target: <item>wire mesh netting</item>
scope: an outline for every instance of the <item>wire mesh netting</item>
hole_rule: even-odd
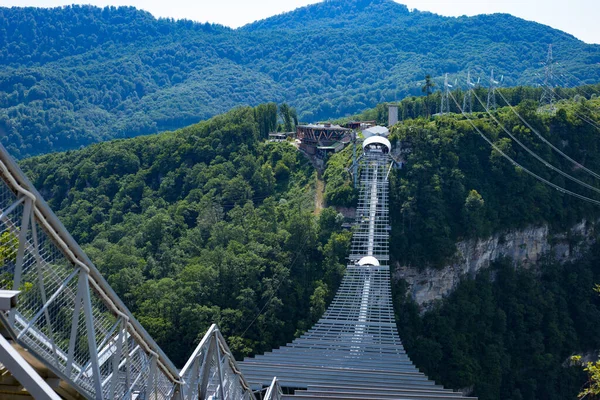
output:
[[[99,389],[104,397],[122,398],[135,393],[139,398],[168,399],[173,395],[176,382],[165,374],[164,368],[158,368],[150,375],[152,365],[147,343],[141,342],[129,324],[124,323],[114,305],[97,289],[98,285],[65,248],[58,233],[50,228],[32,198],[22,194],[12,181],[3,175],[0,181],[0,289],[21,291],[16,309],[2,315],[3,324],[11,329],[19,343],[31,351],[77,390],[86,396],[95,397]]]
[[[241,373],[224,339],[220,333],[217,326],[213,325],[207,332],[181,373],[182,378],[186,383],[183,389],[183,399],[211,398],[223,400],[254,399],[254,395]]]

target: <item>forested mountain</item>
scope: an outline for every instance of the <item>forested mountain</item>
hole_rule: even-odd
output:
[[[175,132],[96,144],[81,150],[45,155],[21,161],[23,168],[119,295],[170,357],[180,365],[211,323],[218,322],[236,356],[259,353],[291,341],[321,315],[341,280],[351,232],[341,230],[341,221],[335,211],[328,207],[317,217],[313,213],[315,171],[289,143],[264,143],[261,121],[276,119],[277,108],[273,104],[239,109]],[[479,399],[574,399],[584,380],[582,369],[564,364],[569,355],[599,349],[600,299],[592,288],[600,279],[600,244],[581,260],[564,266],[549,258],[532,270],[517,270],[503,261],[474,280],[461,283],[453,295],[422,316],[400,282],[393,288],[399,332],[411,357],[423,371],[449,388],[472,388]],[[403,167],[391,175],[392,262],[436,266],[453,255],[455,241],[533,224],[548,223],[557,233],[585,217],[592,221],[599,216],[598,207],[544,186],[497,154],[477,133],[471,122],[511,157],[546,180],[598,200],[600,195],[564,179],[518,147],[486,112],[477,112],[468,117],[455,114],[406,120],[393,128],[392,141],[412,145]],[[600,172],[600,136],[592,124],[600,123],[600,99],[559,101],[553,113],[526,99],[515,109],[537,131],[588,168]],[[599,183],[549,150],[507,106],[491,114],[522,142],[562,170],[596,187]],[[332,157],[324,174],[328,204],[351,204],[355,194],[346,171],[352,148]],[[536,89],[518,88],[502,92],[506,98],[526,97]],[[571,237],[574,247],[581,238]]]
[[[73,6],[50,9],[26,8],[0,8],[0,140],[18,157],[74,148],[102,140],[140,135],[185,126],[242,104],[253,105],[269,101],[286,101],[298,109],[301,120],[311,121],[352,114],[374,106],[379,102],[400,99],[409,94],[420,94],[420,82],[427,73],[439,78],[446,72],[463,77],[469,67],[474,76],[486,77],[491,67],[504,76],[504,85],[538,82],[547,46],[552,42],[564,81],[557,84],[572,84],[581,80],[594,84],[600,77],[600,46],[588,45],[561,31],[506,15],[450,18],[413,10],[390,0],[335,0],[312,5],[233,30],[222,26],[154,18],[148,13],[127,7],[101,9],[89,6]]]

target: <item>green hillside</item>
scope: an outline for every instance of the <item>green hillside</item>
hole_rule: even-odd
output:
[[[175,363],[181,366],[211,324],[217,322],[236,357],[269,350],[309,327],[320,317],[341,279],[350,238],[349,232],[341,232],[341,221],[333,209],[326,209],[317,217],[313,215],[315,175],[310,164],[288,143],[266,143],[260,138],[259,123],[262,109],[245,107],[178,131],[93,145],[82,150],[51,154],[22,161],[25,171],[116,292]]]
[[[470,67],[474,76],[486,77],[491,67],[504,76],[504,84],[536,83],[548,44],[553,43],[555,56],[572,84],[578,80],[594,83],[600,81],[600,46],[588,45],[561,31],[506,15],[492,15],[452,18],[409,9],[390,0],[335,0],[312,5],[233,30],[222,26],[154,18],[148,13],[127,7],[103,9],[89,6],[73,6],[50,9],[32,8],[0,8],[0,140],[18,158],[54,151],[71,149],[107,139],[129,137],[182,127],[225,111],[237,105],[256,105],[267,101],[287,102],[298,110],[301,120],[312,121],[354,114],[382,102],[420,94],[420,82],[427,73],[439,79],[444,73],[463,74]]]
[[[290,341],[308,328],[321,315],[342,279],[351,232],[341,230],[341,220],[330,207],[318,217],[313,214],[315,171],[289,143],[264,143],[260,121],[275,119],[276,107],[270,105],[253,108],[245,107],[174,132],[98,144],[79,150],[34,157],[20,162],[29,177],[142,324],[176,363],[182,364],[211,322],[218,323],[237,357],[266,351]],[[592,288],[600,279],[599,245],[581,260],[564,266],[549,258],[531,270],[519,271],[502,261],[473,280],[465,280],[450,297],[422,316],[399,281],[393,289],[400,336],[416,365],[440,383],[456,389],[471,388],[480,399],[574,399],[585,379],[581,369],[563,364],[570,354],[597,350],[600,345],[596,333],[600,327],[600,299]],[[493,151],[462,115],[450,114],[441,117],[409,119],[393,128],[392,141],[411,141],[412,149],[402,168],[391,175],[390,212],[393,230],[390,245],[393,263],[438,266],[453,255],[456,240],[485,236],[508,229],[547,222],[556,233],[585,218],[591,221],[599,216],[598,207],[542,185]],[[516,110],[553,143],[592,170],[600,171],[600,135],[578,116],[600,122],[599,99],[558,102],[556,113],[540,112],[532,101],[521,102]],[[519,163],[553,183],[598,200],[600,195],[581,188],[533,160],[501,131],[487,112],[473,114],[473,124]],[[516,119],[506,106],[492,114],[526,144],[558,167],[593,185],[599,184],[555,155]],[[328,204],[348,204],[354,200],[346,169],[351,147],[330,159],[325,175]],[[535,90],[519,87],[502,95],[513,96]],[[581,238],[571,237],[574,247]]]

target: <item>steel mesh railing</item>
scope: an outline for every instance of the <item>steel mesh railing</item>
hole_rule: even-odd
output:
[[[213,325],[180,373],[157,345],[134,318],[26,178],[4,147],[0,143],[0,290],[20,290],[18,306],[9,312],[0,312],[0,321],[15,341],[25,348],[47,367],[87,399],[202,399],[239,400],[256,398],[240,372],[230,351],[217,326]]]
[[[237,364],[229,349],[216,324],[213,324],[207,332],[181,372],[182,379],[187,383],[182,392],[182,400],[198,399],[243,400],[255,399],[253,392],[238,368]]]
[[[133,394],[145,399],[171,399],[182,383],[177,370],[136,321],[85,256],[81,257],[83,253],[30,184],[3,147],[0,146],[0,290],[11,289],[20,290],[18,307],[0,315],[3,324],[16,341],[43,362],[49,368],[87,398],[125,398]]]

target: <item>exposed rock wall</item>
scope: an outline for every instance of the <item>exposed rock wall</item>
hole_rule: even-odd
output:
[[[467,277],[474,277],[479,271],[488,267],[492,261],[505,257],[511,259],[514,263],[526,267],[532,267],[543,255],[550,254],[562,262],[571,261],[580,257],[583,251],[594,241],[593,224],[583,221],[562,234],[552,234],[548,226],[534,227],[497,234],[487,239],[469,240],[457,243],[457,251],[453,262],[440,269],[429,268],[421,269],[395,264],[394,273],[394,279],[405,279],[409,285],[409,292],[413,299],[425,310],[431,307],[434,302],[450,294],[457,286],[461,280]]]

